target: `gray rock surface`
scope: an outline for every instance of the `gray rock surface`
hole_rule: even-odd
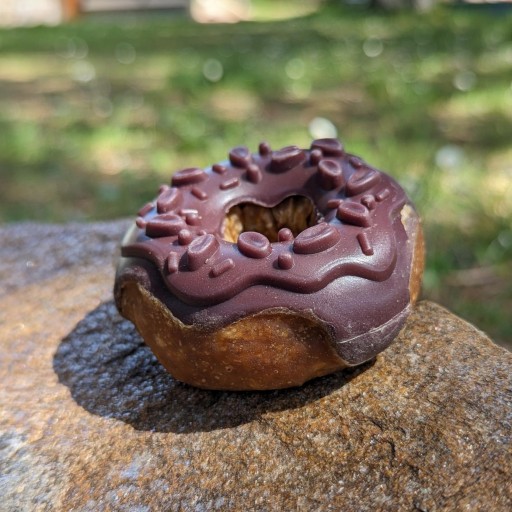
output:
[[[423,510],[512,511],[512,354],[492,343],[484,334],[433,303],[421,302],[397,341],[374,361],[360,368],[316,380],[299,389],[274,392],[232,393],[197,390],[176,382],[160,366],[129,323],[118,316],[112,301],[113,257],[127,223],[54,226],[19,223],[0,229],[0,511],[76,510],[80,511],[225,510]]]

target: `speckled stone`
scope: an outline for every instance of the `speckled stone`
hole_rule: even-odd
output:
[[[196,390],[173,380],[157,362],[130,324],[118,315],[111,299],[114,254],[127,223],[55,226],[26,224],[11,225],[0,229],[0,510],[5,511],[87,510],[94,511],[327,510],[512,511],[512,354],[493,344],[485,335],[434,303],[421,302],[397,341],[374,361],[358,369],[319,379],[299,389],[274,392],[231,393]]]

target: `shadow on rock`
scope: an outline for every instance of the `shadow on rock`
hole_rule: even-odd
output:
[[[317,379],[299,388],[275,391],[253,392],[232,392],[212,391],[197,389],[174,380],[160,364],[131,324],[117,313],[113,300],[102,304],[88,314],[60,344],[54,357],[53,365],[60,382],[68,387],[75,401],[88,411],[94,414],[124,421],[138,430],[181,433],[205,431],[234,427],[252,420],[268,412],[297,408],[323,397],[340,388],[371,366],[372,362],[334,375]]]

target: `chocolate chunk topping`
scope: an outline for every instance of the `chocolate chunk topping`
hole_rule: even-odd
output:
[[[185,217],[188,215],[199,215],[199,211],[197,209],[193,208],[182,208],[177,212],[179,216]]]
[[[237,167],[244,168],[249,164],[251,160],[251,156],[250,152],[248,148],[243,146],[234,148],[230,151],[229,155],[229,159],[232,164]]]
[[[324,223],[310,227],[299,234],[296,238],[293,244],[293,248],[296,253],[303,254],[312,254],[324,251],[332,247],[337,244],[341,237],[340,232],[333,227],[325,223]]]
[[[350,156],[348,160],[351,165],[356,169],[362,168],[364,166],[364,162],[358,157],[354,156]]]
[[[253,164],[250,164],[247,169],[246,175],[249,182],[256,184],[260,182],[262,178],[262,173],[258,166]]]
[[[212,167],[213,172],[214,172],[221,175],[226,173],[227,171],[227,167],[221,164],[214,164]]]
[[[364,195],[361,199],[361,204],[362,204],[368,208],[369,210],[373,210],[374,209],[376,205],[375,198],[372,194],[367,194],[369,195]]]
[[[187,224],[193,226],[197,226],[201,224],[202,219],[199,215],[198,213],[193,211],[194,212],[190,212],[185,215],[185,220]]]
[[[379,182],[381,176],[376,170],[370,169],[362,169],[353,174],[352,174],[347,183],[346,188],[346,192],[348,196],[354,196],[362,193],[367,191]]]
[[[278,257],[278,267],[284,270],[288,270],[292,268],[294,264],[293,256],[289,253],[281,253]]]
[[[317,165],[323,157],[323,154],[321,150],[319,149],[315,149],[310,152],[310,161],[312,165]]]
[[[235,265],[233,260],[230,258],[228,258],[215,265],[211,270],[210,273],[211,277],[218,277],[232,269]]]
[[[386,199],[390,194],[390,193],[389,189],[385,188],[377,193],[375,197],[376,200],[380,202]]]
[[[258,149],[261,156],[265,156],[271,153],[271,149],[270,145],[266,142],[261,142]]]
[[[298,166],[306,161],[306,153],[296,146],[289,146],[273,153],[271,163],[271,170],[278,173],[284,172]]]
[[[311,145],[311,149],[313,150],[317,149],[321,151],[323,155],[328,156],[343,156],[344,152],[343,146],[339,140],[332,138],[316,139]]]
[[[340,204],[337,211],[337,216],[341,221],[363,227],[367,227],[371,225],[371,220],[368,209],[360,203],[350,202],[347,201]]]
[[[150,202],[148,202],[138,211],[138,215],[141,217],[143,217],[148,213],[154,208],[154,203]]]
[[[145,229],[146,225],[147,225],[147,221],[143,218],[141,217],[137,217],[136,222],[137,227],[141,229]]]
[[[239,186],[240,182],[239,178],[238,177],[234,177],[222,182],[218,187],[222,190],[227,190]]]
[[[178,241],[180,245],[188,245],[193,240],[193,236],[192,232],[187,229],[183,229],[179,231],[178,236]]]
[[[191,190],[191,193],[197,198],[201,200],[206,200],[208,197],[207,193],[201,189],[197,187],[193,187]]]
[[[373,248],[369,240],[367,233],[363,231],[364,232],[360,232],[357,236],[357,239],[364,254],[368,256],[373,255],[374,253]]]
[[[326,190],[331,190],[337,188],[342,185],[343,181],[343,176],[341,167],[337,161],[325,159],[319,162],[318,167],[318,171],[319,181],[322,188]]]
[[[187,259],[189,268],[193,271],[199,269],[219,248],[219,242],[212,234],[206,234],[199,237],[192,241],[189,246],[187,252]]]
[[[158,238],[159,237],[173,236],[178,234],[181,229],[185,228],[185,223],[183,219],[177,215],[173,214],[163,214],[154,217],[147,222],[145,230],[148,237]]]
[[[166,187],[160,194],[157,200],[157,213],[165,213],[170,211],[176,207],[179,202],[180,198],[180,193],[178,189],[174,187]]]
[[[182,186],[199,183],[207,179],[207,175],[202,169],[196,168],[187,168],[176,173],[172,178],[172,185],[177,187]]]
[[[171,252],[168,256],[166,262],[166,266],[167,272],[171,274],[178,271],[179,265],[179,257],[177,253],[175,252]]]
[[[327,208],[332,209],[337,209],[343,200],[340,198],[333,198],[335,199],[330,199],[327,203]]]
[[[248,257],[257,259],[264,258],[269,255],[272,249],[269,240],[262,234],[255,232],[245,232],[240,234],[237,243],[237,245],[241,253]]]
[[[293,241],[294,237],[294,236],[291,230],[287,228],[283,228],[279,230],[278,235],[278,241],[280,242],[284,242]]]

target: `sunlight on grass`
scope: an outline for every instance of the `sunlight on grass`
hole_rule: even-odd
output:
[[[512,122],[512,89],[507,89],[505,84],[494,84],[479,90],[469,91],[463,95],[454,96],[439,106],[439,114],[446,118],[455,120],[467,118],[491,115],[495,113],[503,116],[510,122]]]
[[[291,0],[281,0],[276,2],[275,0],[259,0],[251,2],[250,14],[250,18],[255,21],[275,21],[302,17],[314,13],[320,8],[321,0],[311,0],[299,2]]]

